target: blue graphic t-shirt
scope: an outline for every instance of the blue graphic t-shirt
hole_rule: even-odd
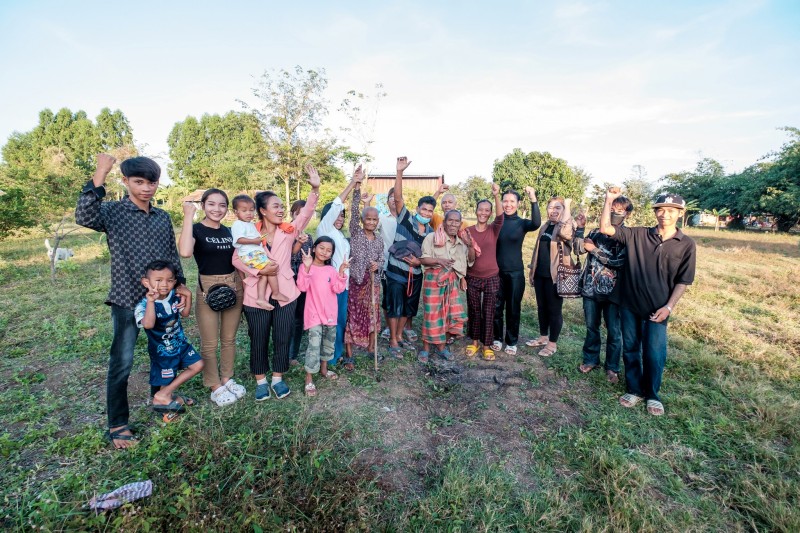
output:
[[[165,299],[155,301],[156,321],[153,328],[145,330],[148,338],[148,347],[151,357],[178,357],[186,350],[191,348],[184,334],[180,318],[180,312],[177,308],[179,300],[173,289]],[[146,298],[140,301],[134,310],[137,326],[141,328],[146,308],[147,302]]]

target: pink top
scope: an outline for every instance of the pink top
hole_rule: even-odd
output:
[[[299,290],[307,293],[304,312],[304,329],[309,329],[318,325],[337,326],[338,308],[336,295],[342,293],[347,285],[347,275],[340,275],[334,267],[329,265],[321,266],[316,266],[312,264],[308,273],[305,265],[301,265],[298,273],[297,286]]]
[[[308,197],[305,205],[292,223],[293,231],[288,233],[280,228],[276,229],[271,248],[267,250],[270,258],[277,264],[279,269],[277,275],[280,293],[289,298],[289,302],[293,301],[301,294],[295,283],[291,266],[292,246],[297,235],[305,229],[314,213],[318,199],[318,195],[311,192]],[[233,266],[245,275],[243,280],[244,290],[243,306],[258,307],[256,303],[257,298],[258,270],[247,266],[238,258],[238,252],[234,250],[232,262]]]

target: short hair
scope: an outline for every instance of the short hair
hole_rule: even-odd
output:
[[[624,196],[620,196],[613,201],[611,205],[619,205],[623,207],[627,213],[631,213],[634,209],[634,207],[630,199]]]
[[[378,209],[374,206],[365,206],[362,210],[360,215],[362,222],[368,211],[374,211],[376,215],[380,216]]]
[[[302,200],[296,200],[296,201],[292,203],[290,210],[290,214],[292,214],[302,209],[306,205],[306,201],[301,199]]]
[[[392,187],[388,190],[387,195],[387,200],[389,196],[393,196],[396,188]]]
[[[228,205],[229,201],[228,197],[226,193],[220,189],[214,188],[210,188],[205,191],[202,196],[200,202],[203,205],[209,197],[214,194],[218,194],[224,197],[226,207]]]
[[[451,215],[456,214],[460,217],[458,218],[463,220],[463,217],[460,211],[456,209],[452,209],[452,210],[447,211],[444,215],[443,221],[447,221],[447,220]]]
[[[246,203],[251,205],[256,206],[256,201],[247,194],[237,195],[237,196],[233,198],[232,205],[233,209],[236,210],[239,204]]]
[[[121,172],[125,178],[137,177],[141,177],[151,182],[155,182],[159,180],[161,172],[160,166],[152,159],[145,157],[134,157],[123,161],[120,166]]]
[[[515,190],[511,189],[509,189],[504,192],[503,193],[501,198],[509,194],[515,196],[517,201],[520,201],[521,197],[519,193]]]
[[[314,241],[313,246],[311,251],[311,255],[315,258],[315,249],[318,244],[325,243],[330,243],[332,248],[332,254],[330,258],[323,263],[330,266],[332,258],[335,251],[336,245],[332,238],[327,236],[320,236]]]
[[[448,192],[441,196],[442,201],[442,203],[447,196],[452,197],[453,201],[456,202],[457,202],[457,200],[454,194]]]
[[[566,210],[566,202],[564,198],[564,197],[559,196],[555,195],[548,200],[547,205],[548,207],[551,202],[556,201],[562,204],[562,205]]]
[[[490,199],[485,199],[478,200],[478,202],[476,204],[476,211],[482,203],[488,203],[490,207],[490,211],[493,207],[492,201],[488,200]]]
[[[149,275],[151,271],[152,272],[161,271],[167,269],[169,269],[174,277],[177,273],[176,269],[173,263],[165,260],[154,260],[148,264],[145,268],[145,276]]]
[[[424,204],[428,204],[432,205],[433,208],[435,208],[437,204],[436,199],[432,196],[427,195],[429,196],[424,196],[422,197],[418,200],[417,207],[421,207]]]

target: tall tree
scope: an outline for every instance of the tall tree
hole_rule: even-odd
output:
[[[370,95],[353,90],[348,91],[347,96],[340,104],[339,111],[345,115],[349,124],[340,129],[356,142],[359,152],[348,152],[344,154],[344,159],[351,162],[356,166],[361,162],[369,162],[373,160],[370,151],[372,145],[375,141],[375,130],[381,102],[387,95],[383,88],[383,84],[377,83],[375,87],[375,92]]]
[[[456,198],[459,208],[464,212],[468,212],[473,213],[477,202],[483,199],[491,199],[493,204],[491,192],[491,184],[481,176],[471,176],[462,183],[456,184],[450,187],[450,191]]]
[[[28,227],[36,223],[48,232],[52,247],[57,249],[63,238],[74,230],[65,224],[74,209],[77,191],[94,170],[96,153],[103,151],[122,151],[134,156],[133,135],[129,124],[123,113],[103,108],[95,123],[82,111],[73,112],[65,107],[56,113],[46,109],[39,113],[39,122],[31,131],[23,133],[14,132],[2,149],[3,163],[0,167],[0,189],[7,191],[8,199],[0,201],[0,239],[17,228]],[[51,277],[55,279],[55,253],[51,261]],[[19,217],[20,212],[27,213]]]
[[[643,226],[649,226],[654,225],[656,221],[652,209],[653,199],[655,192],[654,185],[648,180],[645,168],[641,165],[634,165],[628,178],[623,183],[623,194],[631,201],[634,206],[634,212],[628,217],[628,225]]]
[[[221,115],[203,115],[199,120],[188,116],[184,121],[176,123],[168,137],[170,163],[168,168],[169,176],[177,187],[186,192],[213,187],[223,187],[233,192],[247,190],[272,188],[275,182],[273,165],[268,156],[268,147],[261,135],[259,122],[252,114],[231,112]]]
[[[241,102],[258,119],[262,135],[268,147],[268,153],[276,172],[284,187],[285,201],[290,204],[292,190],[300,191],[304,164],[310,161],[318,165],[330,163],[336,154],[336,142],[322,128],[322,121],[328,113],[328,103],[323,96],[328,83],[323,70],[305,70],[297,65],[293,70],[265,71],[253,91],[254,96],[260,101],[257,107]]]
[[[521,149],[516,148],[502,159],[494,162],[493,181],[499,184],[504,189],[512,188],[518,191],[522,191],[526,185],[536,188],[538,198],[545,199],[555,195],[571,198],[576,202],[582,199],[590,178],[586,173],[581,170],[569,166],[565,160],[553,156],[547,152],[532,152],[525,154]]]

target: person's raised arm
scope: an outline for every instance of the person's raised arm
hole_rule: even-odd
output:
[[[495,208],[495,217],[492,224],[496,227],[496,231],[498,232],[504,221],[504,214],[502,208],[502,198],[501,194],[500,187],[497,183],[491,183],[492,190],[492,194],[494,198]]]
[[[449,185],[443,183],[441,184],[440,184],[436,192],[434,193],[433,198],[437,200],[437,202],[442,195],[443,194],[449,190]]]
[[[347,198],[353,190],[355,188],[359,188],[362,182],[364,177],[364,173],[361,165],[358,165],[351,180],[342,192],[338,197],[343,205]]]
[[[301,232],[305,229],[312,217],[319,199],[320,178],[316,169],[310,164],[306,164],[305,169],[309,177],[307,181],[311,187],[305,206],[302,208],[293,222],[296,231]]]
[[[530,221],[525,221],[525,226],[524,228],[526,232],[534,231],[541,227],[541,217],[535,189],[526,185],[525,190],[531,203],[531,217]]]
[[[403,172],[407,169],[411,162],[405,156],[397,157],[396,170],[396,178],[394,186],[394,193],[396,212],[399,214],[402,210],[404,206],[403,189]]]
[[[360,204],[362,199],[361,194],[361,186],[364,176],[361,166],[359,165],[355,172],[351,183],[355,188],[352,196],[351,207],[351,215],[349,223],[349,229],[351,238],[361,230],[360,222]]]
[[[104,186],[107,176],[111,171],[116,160],[113,156],[106,154],[98,154],[96,157],[96,170],[90,183],[87,183],[79,197],[75,213],[76,224],[97,231],[105,232],[105,223],[102,217],[101,210],[102,200],[105,195],[105,190]]]
[[[192,256],[194,250],[195,240],[193,233],[193,222],[196,211],[196,205],[192,202],[184,202],[183,207],[184,219],[182,229],[179,237],[178,246],[179,255],[184,258],[188,258]]]
[[[616,232],[614,226],[611,224],[610,215],[612,208],[613,202],[622,195],[621,191],[619,187],[611,187],[606,193],[605,200],[600,219],[600,224],[599,229],[601,233],[610,236],[614,236]]]

